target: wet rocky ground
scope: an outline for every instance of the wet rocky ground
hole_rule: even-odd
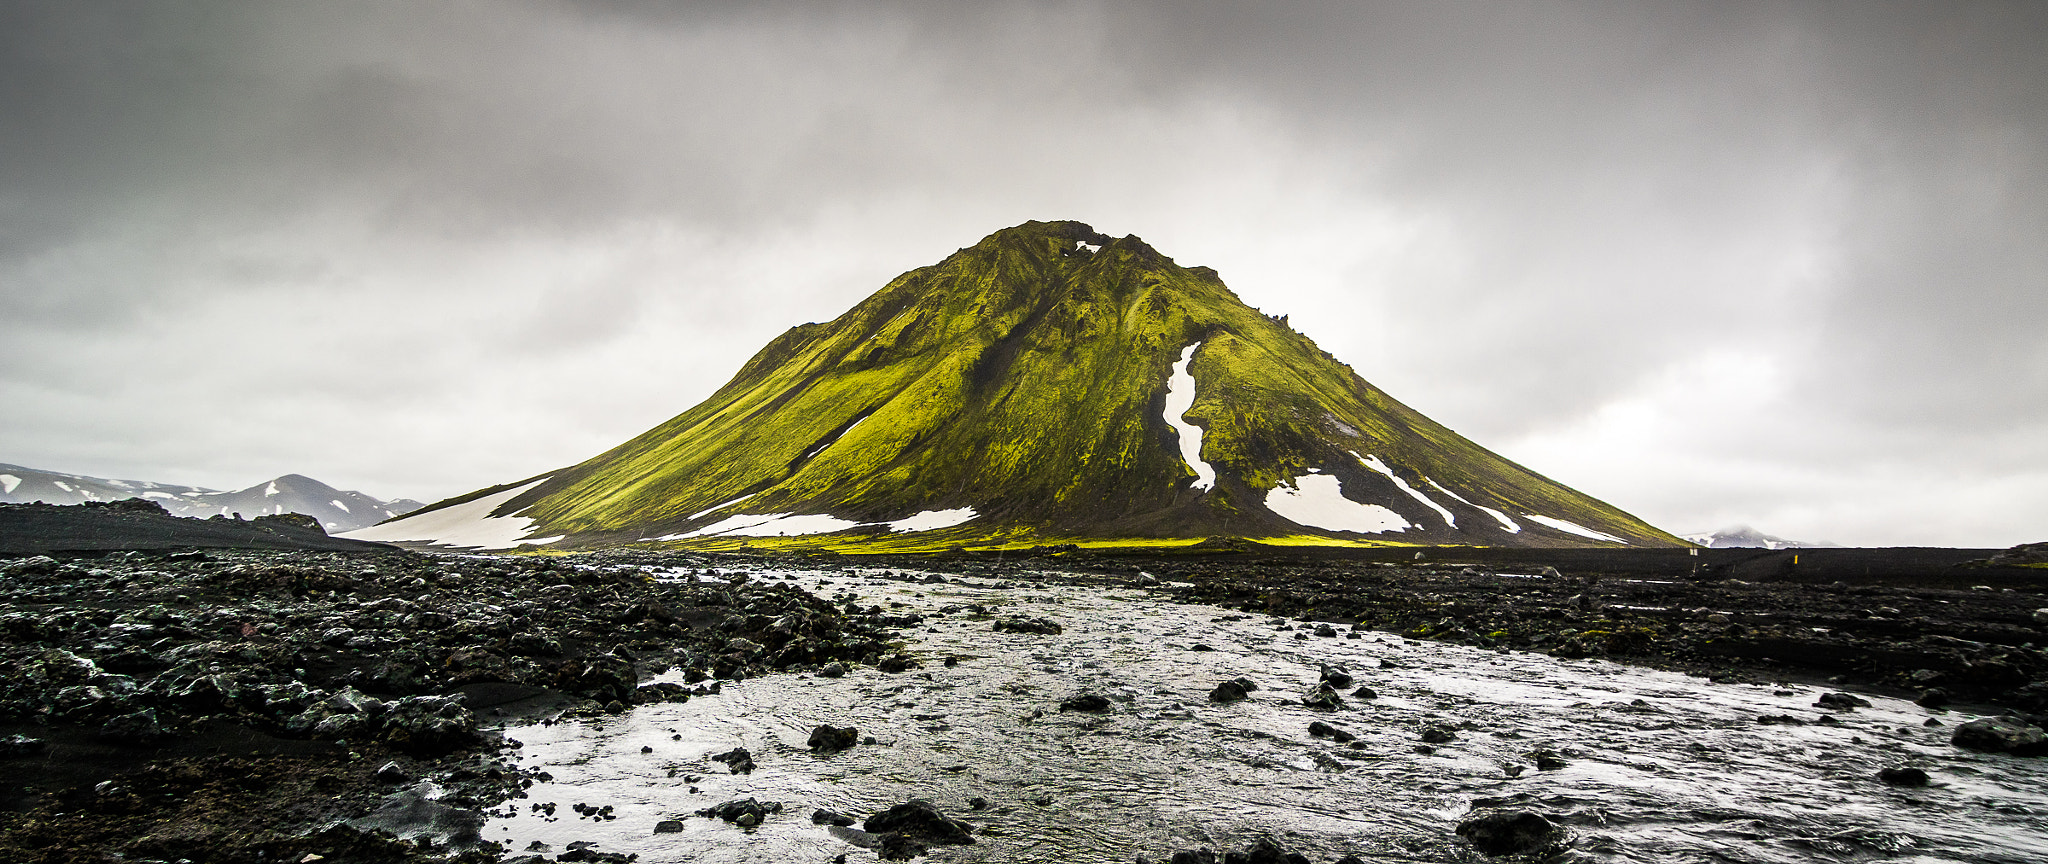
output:
[[[1146,564],[1155,577],[1182,583],[1172,593],[1189,602],[1219,605],[1251,612],[1353,622],[1360,628],[1473,646],[1542,652],[1565,658],[1596,657],[1730,680],[1813,679],[1875,690],[1936,705],[1955,700],[2035,713],[2048,706],[2048,570],[2016,567],[1939,566],[1866,580],[1847,570],[1796,580],[1774,566],[1752,580],[1670,567],[1611,572],[1568,570],[1526,562],[1395,564],[1386,563],[1157,561]],[[1749,559],[1793,560],[1790,553],[1750,554]]]
[[[537,779],[512,770],[493,727],[535,715],[620,713],[635,705],[713,697],[724,682],[832,662],[890,665],[887,613],[848,612],[788,585],[709,580],[655,582],[649,562],[633,556],[580,556],[574,561],[387,553],[214,551],[124,552],[88,559],[17,558],[0,565],[0,806],[0,858],[13,861],[99,861],[116,852],[127,860],[274,861],[317,854],[353,860],[409,860],[459,847],[475,858],[491,851],[474,843],[479,812],[515,800]],[[643,681],[673,669],[681,681],[642,687]],[[661,561],[687,571],[695,559]]]
[[[1187,605],[1190,620],[1256,612],[1260,626],[1303,646],[1384,638],[1575,660],[1594,657],[1739,681],[1832,681],[1831,688],[2012,712],[1972,746],[2030,753],[2045,746],[2035,726],[2048,688],[2048,624],[2039,593],[2007,574],[2003,587],[1868,585],[1560,572],[1508,563],[1086,559],[922,562],[949,575],[912,572],[920,562],[816,559],[786,562],[674,553],[608,553],[555,557],[208,549],[0,560],[0,820],[0,858],[25,861],[218,861],[623,860],[601,848],[555,844],[544,852],[490,842],[485,826],[516,812],[532,818],[553,778],[499,730],[538,723],[602,724],[645,707],[719,701],[759,677],[788,672],[812,680],[929,677],[948,657],[908,650],[906,636],[932,628],[931,611],[854,585],[798,584],[789,568],[913,586],[928,579],[1134,590]],[[961,605],[949,614],[989,640],[1058,638],[1058,616]],[[1491,831],[1535,830],[1511,807],[1456,848],[1482,848]],[[1241,861],[1291,860],[1245,841]],[[1075,703],[1057,716],[1089,717],[1104,703]],[[1812,711],[1783,715],[1786,724],[1820,723]],[[568,812],[561,815],[594,825],[612,814]],[[749,756],[721,752],[729,776]]]

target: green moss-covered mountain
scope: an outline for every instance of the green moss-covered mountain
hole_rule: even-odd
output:
[[[493,538],[581,545],[624,542],[708,544],[792,534],[849,546],[920,542],[931,546],[1226,536],[1282,541],[1556,546],[1589,544],[1676,545],[1682,541],[1602,502],[1557,484],[1480,447],[1389,397],[1279,320],[1244,305],[1209,268],[1180,266],[1136,237],[1110,238],[1078,222],[1033,222],[1000,231],[932,266],[909,271],[831,323],[798,325],[767,345],[709,400],[583,464],[437,504],[361,535],[488,546],[430,530],[471,519],[500,524]],[[1170,413],[1169,395],[1185,400],[1192,375],[1193,405]],[[1199,435],[1199,458],[1182,455]]]

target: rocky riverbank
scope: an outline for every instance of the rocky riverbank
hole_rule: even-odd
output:
[[[478,811],[503,804],[537,780],[508,769],[492,726],[545,712],[620,712],[635,704],[715,697],[722,682],[841,661],[908,665],[889,655],[887,614],[850,612],[788,585],[720,579],[694,559],[599,555],[560,559],[204,550],[164,554],[129,552],[93,559],[19,558],[0,566],[0,630],[0,759],[10,780],[0,794],[0,856],[15,861],[100,861],[113,852],[132,860],[278,861],[315,854],[354,860],[409,860],[454,849],[487,858],[493,850],[477,841]],[[673,668],[689,683],[639,684]],[[700,578],[656,582],[656,565]]]
[[[1598,657],[1729,680],[1828,680],[1939,705],[1952,701],[1987,704],[2026,713],[2048,710],[2048,579],[2024,588],[1949,587],[1957,577],[1945,573],[1935,586],[1637,577],[1561,572],[1552,567],[1448,567],[1387,564],[1303,564],[1152,561],[1144,564],[1154,578],[1186,583],[1170,590],[1182,600],[1266,614],[1353,622],[1355,628],[1483,647],[1539,651],[1566,658]]]

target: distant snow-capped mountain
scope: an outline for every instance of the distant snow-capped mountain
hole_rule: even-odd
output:
[[[1736,525],[1714,531],[1679,535],[1685,540],[1707,548],[1758,548],[1762,549],[1839,548],[1839,544],[1827,542],[1815,542],[1790,540],[1765,534],[1754,528],[1746,525]]]
[[[161,504],[171,515],[196,518],[238,514],[248,518],[283,513],[299,513],[316,518],[329,533],[360,529],[422,507],[422,503],[405,499],[386,501],[359,492],[339,490],[302,475],[290,474],[236,492],[153,482],[99,478],[0,464],[0,503],[42,502],[59,505],[140,497]]]

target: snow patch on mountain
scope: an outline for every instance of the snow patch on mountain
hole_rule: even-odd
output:
[[[1520,532],[1522,527],[1500,510],[1482,505],[1478,505],[1429,478],[1424,480],[1439,491],[1462,503],[1480,510],[1488,514],[1503,526],[1504,530],[1511,534]]]
[[[1198,476],[1192,488],[1205,491],[1213,486],[1216,476],[1215,468],[1201,458],[1204,430],[1183,419],[1182,415],[1192,408],[1196,395],[1196,384],[1188,369],[1193,355],[1204,343],[1197,343],[1188,347],[1173,365],[1165,400],[1164,419],[1177,432],[1181,454],[1185,462]]]
[[[1264,504],[1272,512],[1306,527],[1361,533],[1380,533],[1404,531],[1413,526],[1397,512],[1380,505],[1354,502],[1342,495],[1340,480],[1333,475],[1311,474],[1296,479],[1294,488],[1283,485],[1268,491]]]
[[[753,497],[759,493],[750,493],[712,506],[693,514],[687,518],[693,520],[712,513],[743,502]]]
[[[1532,514],[1524,514],[1525,518],[1532,520],[1557,530],[1597,540],[1628,545],[1624,539],[1590,529],[1563,519]]]
[[[978,514],[974,508],[957,508],[945,510],[924,511],[902,519],[879,523],[861,523],[821,514],[796,515],[787,513],[734,515],[695,530],[643,539],[660,542],[706,537],[755,537],[802,536],[832,533],[858,527],[880,525],[899,532],[931,531],[955,526],[976,518]],[[710,512],[744,499],[736,499],[698,514]]]
[[[935,530],[957,526],[973,519],[979,515],[974,508],[957,508],[945,510],[924,511],[912,516],[886,523],[892,530],[902,532],[914,532]]]
[[[1381,460],[1376,455],[1360,456],[1356,451],[1349,451],[1353,457],[1357,459],[1368,468],[1388,478],[1402,491],[1426,506],[1430,507],[1440,514],[1451,529],[1456,527],[1455,515],[1449,510],[1412,487],[1403,479],[1398,476]]]
[[[0,494],[12,494],[22,481],[20,477],[10,474],[0,474]]]
[[[489,515],[497,508],[547,479],[542,478],[518,487],[504,490],[465,503],[338,535],[346,538],[384,542],[412,542],[480,549],[508,549],[523,543],[543,544],[560,540],[562,536],[529,538],[535,520],[517,515],[498,517]]]

